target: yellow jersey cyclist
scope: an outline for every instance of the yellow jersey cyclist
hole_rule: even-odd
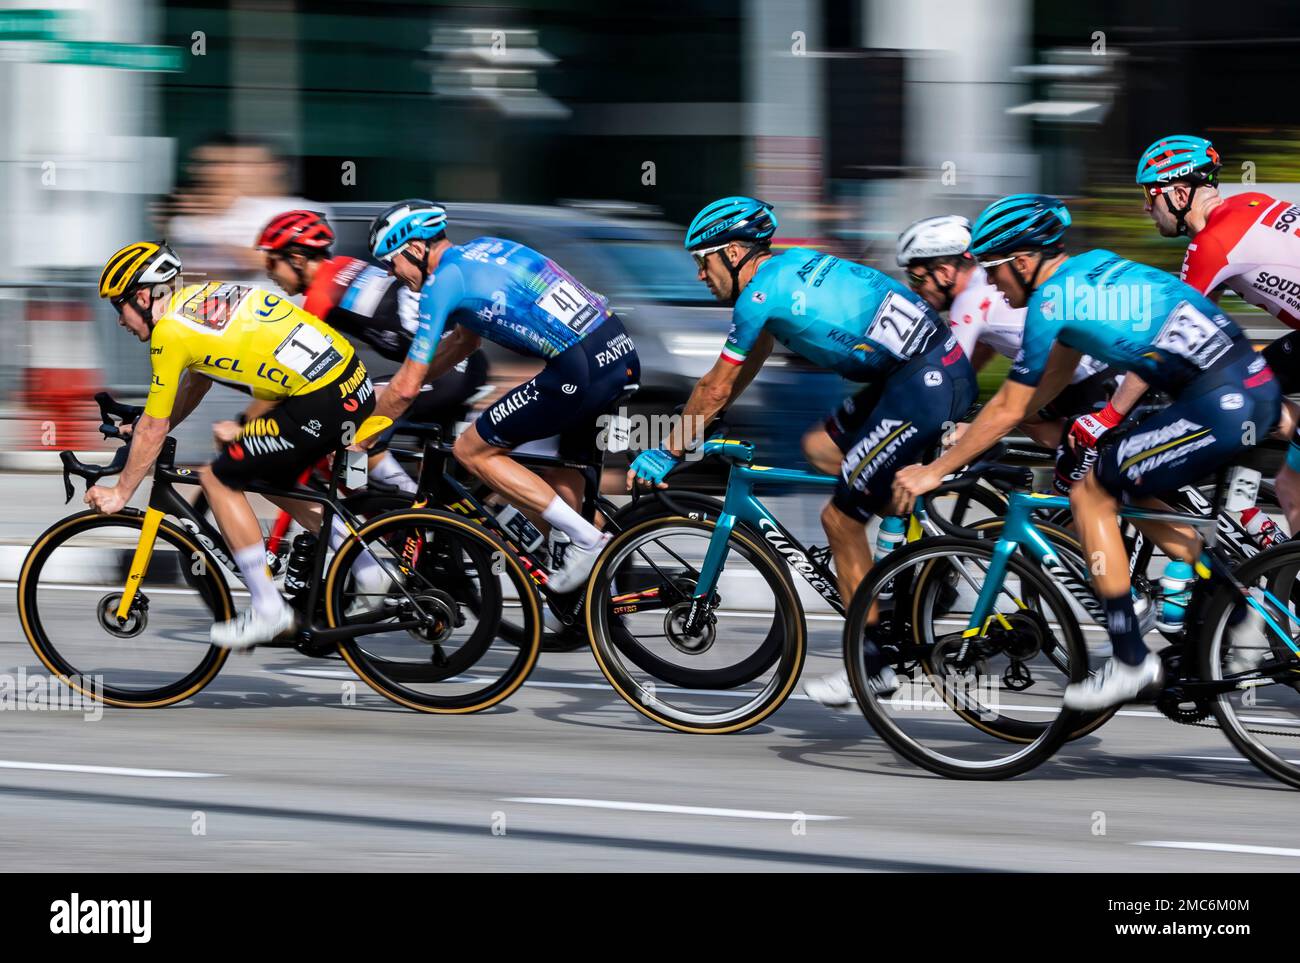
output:
[[[1281,394],[1272,372],[1237,325],[1206,297],[1167,273],[1099,249],[1068,256],[1063,239],[1071,217],[1063,202],[1045,195],[1019,194],[1000,199],[985,209],[973,227],[972,252],[1013,307],[1027,306],[1024,342],[1006,381],[955,446],[931,464],[901,469],[895,483],[899,509],[909,509],[915,497],[934,489],[946,475],[967,464],[1017,425],[1025,415],[1059,394],[1085,352],[1119,370],[1132,372],[1171,397],[1171,403],[1125,431],[1109,433],[1092,472],[1071,490],[1071,506],[1088,555],[1095,560],[1092,580],[1105,608],[1114,655],[1099,672],[1066,688],[1065,705],[1092,711],[1128,701],[1162,678],[1161,660],[1144,645],[1130,592],[1129,568],[1117,514],[1120,499],[1143,505],[1159,505],[1154,497],[1205,477],[1236,457],[1255,437],[1264,437],[1278,422]],[[1198,561],[1202,545],[1192,530],[1150,522],[1149,532],[1170,558],[1188,564]]]
[[[806,458],[821,471],[838,476],[838,484],[820,516],[831,547],[840,595],[847,603],[874,563],[865,529],[872,516],[887,516],[893,473],[936,444],[945,427],[963,417],[975,397],[975,376],[961,348],[926,301],[880,271],[805,247],[774,254],[770,247],[778,222],[771,205],[755,198],[734,196],[714,201],[699,212],[687,229],[685,245],[696,261],[699,278],[719,301],[732,307],[732,326],[717,363],[696,384],[682,414],[682,426],[704,426],[745,390],[779,342],[802,357],[862,385],[825,422],[810,429],[802,440]],[[627,483],[666,486],[663,480],[695,440],[677,429],[663,447],[642,452],[632,463]],[[806,693],[823,704],[842,707],[853,700],[846,672],[807,682]],[[868,683],[874,693],[885,694],[897,689],[896,674],[876,647],[867,650]]]
[[[242,489],[253,480],[291,488],[302,471],[342,445],[374,408],[374,390],[352,345],[328,325],[273,293],[246,285],[216,281],[176,287],[182,266],[179,257],[164,244],[146,241],[128,245],[110,257],[99,280],[99,295],[113,303],[123,327],[151,348],[152,381],[144,412],[133,429],[130,455],[115,487],[92,486],[85,501],[101,513],[120,512],[147,476],[169,431],[191,413],[216,380],[248,393],[254,398],[239,421],[218,422],[213,428],[221,454],[200,472],[202,486],[251,596],[251,605],[234,619],[212,626],[211,643],[238,650],[271,640],[293,628],[294,612],[276,590],[267,569],[261,529]],[[300,501],[283,501],[305,526],[320,527]]]
[[[546,365],[538,375],[508,391],[455,440],[454,454],[460,464],[518,508],[531,512],[571,539],[561,563],[551,571],[547,585],[560,594],[581,588],[608,536],[577,512],[583,492],[580,472],[559,468],[546,480],[509,456],[521,444],[559,435],[558,455],[580,462],[595,458],[598,417],[611,410],[625,391],[639,383],[640,363],[632,340],[606,301],[544,255],[515,241],[487,236],[454,245],[446,235],[446,209],[425,199],[410,199],[394,205],[374,218],[369,235],[371,253],[420,298],[419,325],[405,360],[379,397],[376,413],[396,420],[413,403],[422,385],[444,376],[486,339],[528,357],[542,359]]]

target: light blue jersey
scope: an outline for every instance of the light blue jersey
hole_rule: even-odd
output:
[[[1246,342],[1243,332],[1213,302],[1169,273],[1125,259],[1105,250],[1094,250],[1068,258],[1029,299],[1023,343],[1010,371],[1009,380],[1035,387],[1042,378],[1053,344],[1057,341],[1122,371],[1131,371],[1162,391],[1180,387],[1220,361],[1234,355],[1233,348]]]
[[[850,380],[862,382],[885,376],[928,349],[935,339],[949,335],[933,309],[922,298],[879,271],[807,248],[793,248],[761,263],[734,308],[732,327],[721,357],[731,364],[742,364],[762,332],[767,331],[791,351]]]
[[[604,299],[590,291],[551,260],[520,243],[491,237],[482,237],[447,250],[420,293],[419,326],[410,349],[410,357],[426,363],[432,358],[445,329],[458,324],[493,342],[529,356],[551,359],[581,341],[602,324],[610,312]]]

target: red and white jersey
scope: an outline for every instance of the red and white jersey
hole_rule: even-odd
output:
[[[1260,307],[1292,327],[1300,330],[1300,237],[1295,236],[1300,226],[1300,206],[1259,193],[1245,193],[1230,197],[1211,212],[1204,228],[1191,241],[1180,274],[1181,279],[1207,296],[1220,286],[1227,286],[1249,303]]]
[[[949,314],[949,326],[968,358],[973,358],[976,343],[984,343],[1003,356],[1014,359],[1019,352],[1023,340],[1026,309],[1012,308],[998,289],[988,281],[984,269],[977,265],[973,269],[965,289],[954,298]],[[1078,383],[1106,366],[1085,355],[1071,378],[1071,383]]]

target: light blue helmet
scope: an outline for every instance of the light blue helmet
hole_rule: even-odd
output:
[[[1071,221],[1070,213],[1063,202],[1054,197],[1036,194],[1014,194],[993,202],[980,214],[972,228],[971,253],[977,257],[1015,251],[1048,248],[1059,243]]]
[[[722,246],[734,240],[760,244],[769,244],[779,224],[771,204],[754,198],[742,196],[731,196],[713,202],[705,206],[694,218],[687,229],[684,245],[687,251],[694,251],[701,248]]]
[[[1180,181],[1215,184],[1221,165],[1220,156],[1209,140],[1193,135],[1169,135],[1158,140],[1148,147],[1139,160],[1136,175],[1136,183],[1143,185],[1160,185]]]
[[[375,217],[371,224],[369,234],[369,247],[373,256],[382,261],[389,261],[401,247],[413,240],[430,240],[445,233],[447,218],[445,208],[425,199],[408,199],[394,205]]]

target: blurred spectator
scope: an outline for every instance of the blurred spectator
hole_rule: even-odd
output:
[[[261,229],[274,215],[289,209],[313,206],[302,198],[291,195],[288,165],[270,145],[260,140],[220,134],[195,148],[189,156],[184,183],[161,210],[161,232],[183,257],[187,272],[204,273],[214,276],[263,280],[262,259],[251,247]]]

